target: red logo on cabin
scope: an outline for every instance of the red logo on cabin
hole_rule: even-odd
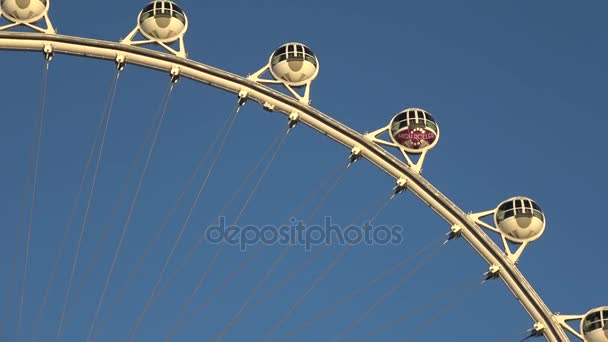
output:
[[[397,132],[394,136],[395,140],[400,144],[404,146],[409,148],[420,149],[428,146],[432,144],[436,139],[436,133],[433,131],[418,127],[416,128],[407,128],[401,131]]]

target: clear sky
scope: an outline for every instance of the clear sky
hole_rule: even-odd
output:
[[[544,236],[527,248],[518,266],[553,311],[579,315],[596,306],[608,305],[605,219],[608,168],[603,137],[606,124],[608,6],[605,1],[517,1],[513,2],[453,1],[298,2],[238,1],[180,1],[191,22],[185,41],[190,58],[244,76],[261,68],[275,48],[288,41],[302,41],[316,53],[322,66],[312,89],[312,105],[361,133],[385,126],[394,114],[407,107],[421,107],[433,113],[441,128],[440,142],[428,155],[422,175],[468,213],[489,210],[510,196],[531,196],[544,209],[548,222]],[[228,341],[257,340],[271,332],[269,340],[352,340],[369,336],[374,340],[441,341],[519,341],[534,323],[500,280],[478,285],[488,265],[462,240],[453,241],[432,256],[437,240],[448,231],[448,225],[410,193],[401,194],[377,217],[376,224],[403,226],[403,243],[391,246],[357,245],[304,297],[317,277],[344,251],[343,245],[305,251],[303,246],[292,247],[259,289],[255,289],[283,248],[258,244],[244,252],[227,245],[206,274],[219,246],[205,242],[154,302],[135,334],[136,341],[162,341],[177,321],[174,341],[212,340],[243,307],[247,307],[223,338]],[[50,66],[41,151],[20,333],[21,340],[52,341],[57,331],[91,179],[90,171],[53,285],[47,286],[114,72],[111,62],[56,55]],[[235,96],[188,80],[179,80],[172,96],[95,328],[95,341],[126,340],[142,310],[210,164],[205,165],[142,265],[138,263],[194,169],[234,106]],[[129,65],[121,76],[68,306],[63,333],[64,341],[84,341],[91,325],[143,165],[140,148],[168,84],[167,75]],[[31,170],[29,156],[38,112],[43,65],[41,54],[2,51],[2,124],[0,128],[0,233],[0,312],[3,342],[16,340],[27,224],[18,237],[26,176]],[[298,126],[289,135],[240,219],[240,225],[279,224],[310,216],[328,186],[322,184],[347,162],[348,150],[304,126]],[[262,111],[256,103],[248,103],[242,110],[170,264],[165,280],[178,269],[206,227],[217,222],[219,212],[238,188],[243,191],[226,208],[227,221],[234,221],[258,179],[259,171],[240,188],[240,184],[286,125],[286,117]],[[128,34],[145,2],[144,1],[52,1],[50,18],[61,34],[117,41]],[[394,181],[364,160],[348,169],[310,222],[319,224],[326,215],[342,226],[371,217],[390,194]],[[432,249],[365,289],[367,283],[428,244]],[[336,301],[361,288],[354,297],[335,306]],[[194,297],[188,299],[202,276],[204,281]],[[312,318],[311,326],[295,331]],[[45,292],[49,303],[41,310]],[[314,203],[303,203],[310,193]],[[336,309],[321,318],[325,309]]]

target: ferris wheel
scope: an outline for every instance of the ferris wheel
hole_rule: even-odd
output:
[[[301,127],[311,128],[337,144],[346,148],[345,160],[348,167],[354,167],[364,159],[394,179],[389,201],[405,193],[413,194],[447,223],[441,246],[461,238],[488,264],[483,281],[502,281],[532,319],[531,337],[542,336],[548,341],[569,341],[569,334],[587,342],[608,342],[608,307],[599,307],[577,315],[559,314],[547,305],[518,268],[525,250],[545,233],[547,219],[539,203],[525,196],[510,197],[486,211],[471,213],[463,210],[442,193],[422,175],[426,157],[440,142],[440,118],[424,108],[411,107],[398,111],[386,125],[381,123],[370,132],[360,133],[310,105],[314,97],[313,84],[320,71],[320,61],[310,46],[297,42],[284,43],[271,53],[265,65],[245,77],[189,59],[185,35],[189,27],[188,15],[176,2],[162,0],[150,2],[139,13],[135,26],[121,41],[116,42],[58,34],[49,14],[50,0],[2,0],[0,15],[5,22],[0,27],[0,49],[7,50],[42,52],[45,62],[45,80],[48,76],[49,66],[57,55],[69,55],[115,62],[116,71],[96,141],[100,143],[98,157],[91,158],[90,165],[94,168],[92,184],[94,188],[119,78],[131,64],[169,75],[169,87],[162,100],[158,126],[150,132],[149,151],[144,157],[143,172],[136,184],[136,189],[102,293],[96,306],[92,325],[88,332],[87,341],[94,338],[96,322],[101,319],[100,314],[116,262],[123,246],[123,239],[132,220],[132,211],[135,206],[173,89],[180,79],[188,79],[236,96],[235,108],[226,122],[225,131],[216,141],[220,149],[211,159],[211,168],[203,183],[207,185],[208,177],[218,159],[230,130],[242,108],[260,105],[265,111],[282,115],[285,122],[271,158],[271,163],[288,133]],[[93,196],[91,187],[73,263],[68,276],[71,284],[76,271],[87,219]],[[153,300],[149,299],[129,335],[133,339]],[[240,320],[245,303],[219,336],[218,340]],[[67,318],[62,312],[56,339],[62,339],[62,326]],[[298,306],[297,301],[289,312],[274,327],[279,327]],[[192,207],[179,235],[178,242],[192,214]],[[164,286],[159,279],[153,290],[154,295]],[[68,305],[72,290],[68,287],[64,308]],[[162,267],[163,275],[170,264],[168,260]],[[204,185],[196,196],[195,203],[203,190]],[[28,274],[27,267],[23,274],[25,280]],[[580,322],[574,328],[571,322]],[[498,245],[492,237],[498,238]]]

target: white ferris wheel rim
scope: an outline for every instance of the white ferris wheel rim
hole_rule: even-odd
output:
[[[550,342],[569,341],[566,333],[555,315],[547,306],[517,267],[477,224],[461,209],[423,177],[382,147],[358,132],[309,105],[303,103],[296,99],[249,79],[196,61],[166,53],[135,46],[102,40],[56,34],[13,32],[0,32],[0,50],[35,51],[46,51],[50,49],[54,53],[109,60],[124,59],[127,63],[170,73],[178,69],[180,76],[236,94],[245,92],[248,99],[256,101],[275,112],[290,115],[295,114],[298,120],[350,149],[360,148],[360,156],[365,158],[396,180],[407,180],[407,188],[445,220],[451,226],[457,225],[462,228],[462,235],[472,248],[490,265],[499,266],[501,278],[535,323],[542,325],[545,338]]]

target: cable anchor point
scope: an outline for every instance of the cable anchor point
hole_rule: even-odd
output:
[[[482,282],[481,284],[483,284],[488,281],[491,280],[497,279],[499,277],[499,273],[501,269],[499,265],[494,264],[490,266],[488,272],[485,272],[484,274],[485,278]]]
[[[397,195],[407,190],[407,179],[405,178],[399,178],[396,182],[396,184],[394,188],[393,187],[394,193],[392,197],[393,198]]]
[[[347,168],[349,167],[356,162],[361,158],[362,149],[360,146],[356,146],[352,148],[351,153],[349,156],[349,162],[347,166]]]
[[[450,231],[446,234],[448,236],[447,240],[442,244],[444,245],[448,243],[448,242],[452,240],[461,238],[462,236],[462,226],[456,224],[450,227]]]
[[[288,126],[289,128],[290,129],[296,126],[300,119],[300,113],[296,112],[292,112],[289,116]]]
[[[49,44],[46,44],[43,49],[43,51],[44,57],[47,62],[52,60],[52,59],[54,55],[53,47]]]
[[[179,67],[175,66],[173,66],[170,71],[171,83],[173,84],[177,83],[177,82],[179,79],[181,71]]]
[[[272,104],[268,102],[265,102],[263,105],[263,109],[269,112],[273,112],[275,108],[276,107]]]
[[[540,337],[544,335],[545,325],[541,322],[535,322],[533,328],[528,330],[529,335],[520,341],[522,341],[522,342],[532,338]]]
[[[244,106],[248,99],[249,95],[247,91],[245,90],[240,90],[238,94],[238,98],[237,103],[238,108]]]
[[[116,67],[118,71],[123,71],[126,65],[126,57],[123,55],[117,55],[115,59],[115,61]]]

